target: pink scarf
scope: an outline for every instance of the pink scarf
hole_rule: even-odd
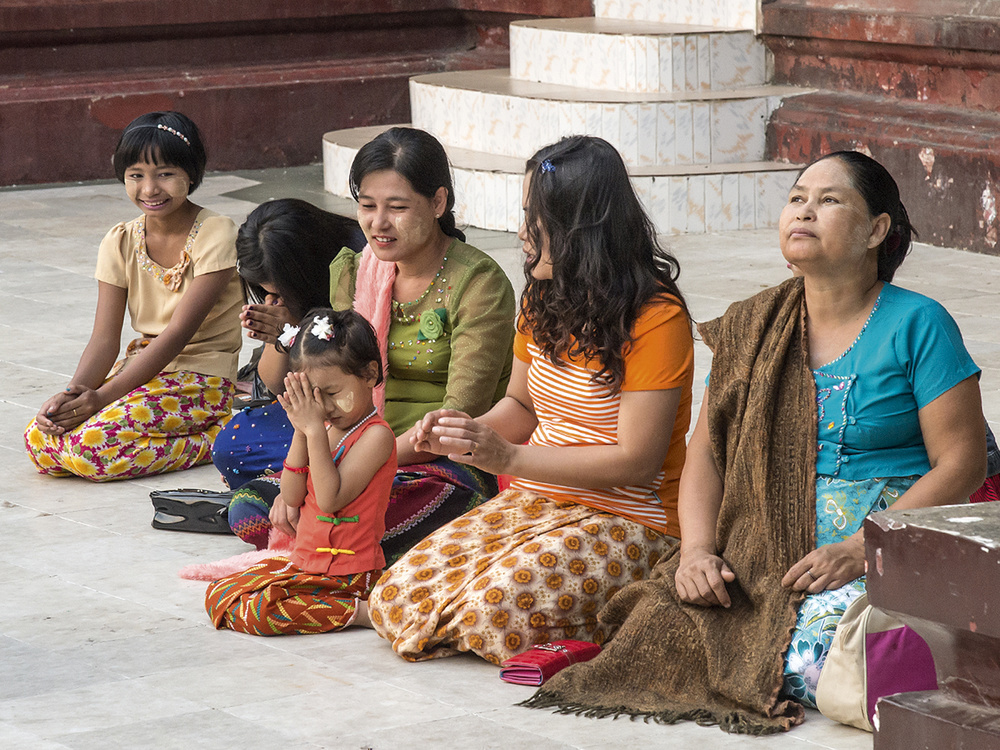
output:
[[[392,297],[396,268],[394,263],[379,260],[371,250],[370,245],[366,245],[362,252],[357,272],[354,309],[371,323],[375,331],[381,353],[384,377],[388,375],[388,338],[391,319]],[[374,390],[374,402],[380,416],[384,416],[385,381]]]

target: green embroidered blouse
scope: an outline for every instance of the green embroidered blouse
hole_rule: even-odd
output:
[[[504,395],[511,372],[515,311],[514,293],[508,277],[495,261],[479,250],[455,238],[448,248],[442,268],[422,296],[413,302],[401,305],[394,302],[389,333],[385,418],[397,436],[404,432],[429,411],[441,408],[459,409],[475,417],[483,414]],[[357,266],[361,256],[344,247],[331,264],[331,304],[334,309],[347,309],[353,304]]]

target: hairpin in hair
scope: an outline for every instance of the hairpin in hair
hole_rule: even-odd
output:
[[[280,344],[286,348],[290,348],[294,343],[296,337],[300,330],[301,327],[285,323],[283,327],[283,332],[277,339]]]
[[[329,320],[328,316],[321,317],[316,316],[313,320],[313,325],[311,331],[315,337],[329,342],[334,336],[333,327]]]
[[[540,168],[542,172],[554,172],[555,168],[551,161],[548,159],[541,161]]]
[[[175,129],[166,125],[160,123],[156,125],[157,129],[165,131],[170,133],[178,137],[186,143],[190,148],[191,144],[187,136]]]

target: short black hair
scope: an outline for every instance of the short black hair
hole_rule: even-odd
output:
[[[366,319],[354,310],[336,311],[330,308],[314,308],[308,312],[299,324],[300,329],[289,351],[289,363],[293,371],[300,371],[309,365],[336,366],[355,377],[364,378],[368,376],[370,365],[374,362],[377,366],[376,385],[382,384],[384,376],[381,353],[374,329]],[[329,340],[313,335],[313,329],[324,317],[332,327],[332,335]]]
[[[175,166],[184,170],[190,179],[189,193],[193,193],[200,184],[204,176],[207,158],[200,132],[194,122],[181,112],[150,112],[133,120],[123,132],[116,147],[113,162],[116,178],[123,183],[125,171],[135,164],[142,162],[151,164]]]

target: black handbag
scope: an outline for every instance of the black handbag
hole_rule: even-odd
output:
[[[156,529],[209,533],[228,534],[232,533],[227,520],[228,505],[234,494],[234,490],[219,492],[202,489],[178,489],[174,490],[155,490],[149,494],[155,511],[151,524]]]

